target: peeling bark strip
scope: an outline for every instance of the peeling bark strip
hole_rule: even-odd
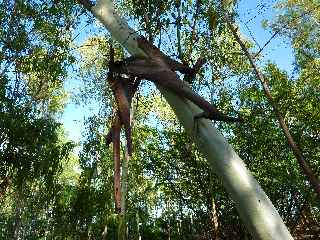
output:
[[[110,46],[109,73],[107,79],[109,85],[112,90],[117,104],[116,117],[113,121],[119,121],[120,128],[124,125],[126,139],[127,143],[127,150],[130,157],[132,154],[132,142],[130,120],[130,111],[132,99],[138,87],[140,80],[132,80],[126,79],[119,74],[115,74],[113,70],[114,60],[114,49],[112,45]],[[105,138],[107,147],[111,143],[112,137],[112,132],[111,129]]]
[[[128,86],[129,85],[125,86],[123,79],[119,78],[108,77],[108,82],[111,87],[112,91],[113,90],[116,101],[118,108],[117,115],[119,116],[121,124],[122,125],[124,126],[126,139],[127,143],[128,153],[131,157],[132,153],[132,141],[131,136],[130,115],[130,102],[128,98],[126,90],[129,91]]]
[[[130,80],[126,80],[120,77],[116,79],[109,75],[107,80],[110,86],[113,91],[117,104],[118,109],[115,111],[117,117],[112,121],[119,121],[120,127],[124,126],[125,131],[125,135],[127,143],[127,148],[129,156],[132,156],[132,143],[131,124],[130,120],[131,116],[131,103],[134,96],[138,88],[141,79]],[[112,142],[112,128],[105,137],[105,142],[107,146]]]
[[[114,188],[115,208],[116,212],[119,213],[121,212],[121,184],[120,177],[121,179],[120,172],[120,120],[116,120],[115,122],[114,120],[114,124],[112,127],[112,135],[113,149],[114,169]]]
[[[114,112],[116,113],[112,123],[111,131],[105,136],[105,140],[107,147],[112,141],[113,145],[114,175],[114,189],[115,209],[116,213],[120,213],[123,214],[125,210],[126,188],[125,184],[121,185],[120,160],[120,133],[122,126],[124,126],[126,139],[127,141],[126,158],[123,163],[123,169],[126,171],[123,171],[123,181],[127,181],[128,164],[128,160],[132,154],[131,120],[131,116],[130,111],[132,99],[134,95],[138,88],[140,81],[139,79],[134,79],[130,81],[113,72],[114,58],[114,49],[112,45],[110,47],[109,72],[107,80],[112,90],[117,104],[117,108]]]
[[[178,75],[173,71],[179,71],[189,75],[192,77],[199,69],[204,62],[204,60],[198,60],[198,61],[193,69],[186,66],[176,61],[171,59],[160,51],[160,50],[151,44],[143,37],[137,38],[138,46],[140,48],[148,54],[148,58],[129,58],[122,62],[117,62],[114,67],[113,71],[130,74],[140,78],[149,80],[165,88],[174,92],[179,96],[187,99],[191,101],[201,108],[205,112],[195,115],[195,118],[202,118],[202,117],[214,120],[229,122],[240,122],[239,118],[230,117],[222,113],[212,104],[211,104],[191,89],[187,83],[179,79]]]
[[[246,168],[243,162],[224,138],[214,127],[209,120],[203,119],[198,119],[197,129],[194,128],[194,116],[201,113],[201,109],[191,102],[178,96],[174,92],[169,91],[157,84],[156,85],[173,109],[186,131],[195,142],[213,170],[221,178],[226,190],[230,195],[234,201],[240,216],[243,222],[254,239],[269,240],[289,240],[293,239],[278,213],[258,183]],[[97,4],[89,10],[106,26],[113,38],[119,42],[136,58],[143,57],[148,58],[148,54],[138,47],[137,39],[139,38],[136,32],[131,29],[126,22],[121,19],[115,12],[113,4],[110,0],[98,0]]]
[[[239,122],[241,119],[228,116],[222,113],[213,105],[208,102],[202,97],[196,93],[191,89],[187,83],[179,79],[177,74],[170,69],[160,55],[151,57],[150,59],[137,59],[131,58],[128,60],[117,64],[115,71],[119,71],[120,73],[124,73],[131,74],[140,78],[149,80],[163,87],[164,88],[172,91],[180,97],[185,98],[189,100],[201,108],[204,112],[194,116],[195,118],[199,118],[203,117],[208,119],[229,122]]]
[[[238,34],[236,28],[232,24],[228,18],[226,17],[228,25],[234,37],[238,43],[249,61],[252,68],[255,74],[257,79],[261,82],[264,92],[278,120],[280,126],[286,138],[288,143],[304,174],[307,178],[313,187],[318,199],[320,200],[320,182],[305,159],[300,149],[292,136],[288,127],[276,103],[273,98],[270,90],[267,81],[255,63],[253,58]]]

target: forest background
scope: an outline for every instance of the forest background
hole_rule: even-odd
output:
[[[85,8],[75,1],[0,1],[0,60],[0,158],[2,163],[0,167],[0,239],[245,239],[250,239],[251,235],[238,215],[234,202],[223,186],[220,178],[216,175],[177,119],[170,107],[152,83],[143,80],[132,102],[133,154],[129,161],[126,152],[126,138],[121,136],[122,186],[122,202],[123,210],[120,215],[115,211],[114,181],[114,164],[112,147],[106,146],[105,137],[112,123],[116,103],[107,80],[110,45],[114,46],[116,59],[121,60],[129,55],[124,49]],[[169,56],[190,66],[194,66],[199,58],[205,58],[206,62],[197,73],[191,84],[193,90],[203,96],[223,112],[233,116],[241,116],[245,121],[238,123],[212,122],[236,151],[267,194],[295,239],[316,239],[320,234],[320,216],[319,201],[308,176],[302,170],[278,122],[273,103],[277,105],[293,137],[315,176],[320,175],[320,74],[320,4],[317,0],[257,1],[154,1],[120,0],[114,2],[118,11],[140,35],[144,36]],[[270,102],[248,58],[227,23],[226,13],[232,13],[233,26],[239,26],[238,33],[267,82],[274,100]]]

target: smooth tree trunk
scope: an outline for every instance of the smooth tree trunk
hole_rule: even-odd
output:
[[[255,62],[253,57],[248,50],[238,34],[236,28],[232,24],[228,18],[227,23],[234,37],[240,46],[245,55],[248,59],[255,75],[257,79],[261,82],[265,95],[273,110],[275,114],[279,124],[287,140],[288,144],[291,149],[301,168],[304,174],[307,178],[311,184],[320,201],[320,182],[305,159],[304,155],[298,146],[291,134],[289,128],[286,123],[277,104],[276,103],[273,98],[267,80],[259,69]]]
[[[177,117],[189,135],[197,145],[199,150],[207,160],[215,173],[221,177],[224,186],[234,201],[241,219],[254,239],[266,239],[282,240],[293,239],[275,208],[258,183],[247,169],[243,162],[221,134],[216,130],[211,121],[204,119],[200,119],[194,122],[194,116],[202,112],[202,110],[194,104],[159,86],[157,86],[160,91],[175,112]],[[88,1],[82,0],[78,0],[84,7],[92,12],[95,17],[98,18],[109,31],[114,39],[121,43],[129,52],[132,55],[136,57],[147,57],[148,53],[139,48],[137,40],[139,37],[135,31],[129,27],[127,23],[118,16],[111,0],[98,0],[94,6]]]

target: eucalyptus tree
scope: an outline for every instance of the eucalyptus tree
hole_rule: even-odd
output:
[[[223,178],[223,183],[235,201],[239,212],[244,222],[253,236],[258,239],[274,239],[278,238],[287,239],[291,239],[290,234],[286,228],[277,212],[259,185],[246,169],[242,161],[236,154],[232,148],[217,131],[208,120],[202,119],[194,122],[194,117],[201,112],[198,106],[170,91],[157,82],[157,86],[173,108],[179,119],[184,126],[186,131],[190,134],[217,174]],[[169,74],[171,70],[169,65],[153,51],[154,47],[150,47],[147,43],[118,16],[111,1],[105,0],[97,2],[94,6],[90,1],[79,1],[83,6],[94,14],[106,27],[111,33],[112,37],[121,43],[134,57],[142,59],[143,66],[148,66],[148,60],[152,67],[161,69]],[[239,182],[243,183],[241,188]],[[163,81],[160,76],[158,71],[158,76]],[[177,79],[174,81],[181,81]],[[153,75],[152,77],[158,77]]]

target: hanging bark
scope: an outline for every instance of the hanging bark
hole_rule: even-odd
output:
[[[132,153],[132,141],[131,136],[130,115],[130,103],[128,95],[127,97],[128,87],[122,78],[118,77],[110,76],[108,78],[108,82],[111,87],[112,91],[113,90],[118,109],[116,114],[120,121],[120,129],[122,125],[123,126],[124,126],[127,144],[128,153],[131,157]],[[107,137],[106,136],[107,141],[110,140],[109,134],[108,132]]]
[[[122,162],[123,162],[122,167],[121,192],[122,197],[121,200],[121,214],[123,214],[123,216],[126,212],[126,203],[128,180],[128,165],[130,157],[127,150],[126,151],[125,155],[124,153],[124,158]]]
[[[279,108],[273,98],[267,80],[263,75],[255,63],[254,59],[248,50],[238,34],[236,29],[226,16],[227,23],[234,37],[240,46],[245,55],[248,59],[257,79],[261,82],[264,92],[278,120],[280,126],[287,140],[288,144],[291,149],[301,168],[303,172],[313,187],[314,190],[317,196],[320,201],[320,182],[305,159],[300,149],[292,136],[288,127],[283,117]]]
[[[129,165],[130,157],[128,147],[125,151],[124,156],[122,163],[122,172],[121,191],[122,195],[121,202],[121,214],[125,215],[126,211],[126,204],[128,188],[128,181]],[[132,127],[134,111],[132,109],[130,117],[130,123],[131,127]],[[132,106],[131,108],[133,109]],[[130,103],[131,105],[131,102]]]
[[[122,239],[123,240],[128,239],[128,229],[126,221],[126,207],[127,201],[128,183],[129,163],[131,156],[129,153],[128,145],[127,144],[122,162],[122,166],[121,187],[121,210],[119,218],[118,235],[118,239]],[[131,107],[130,121],[130,125],[132,129],[133,118],[134,112],[132,106],[132,102],[131,102],[135,92],[136,92],[138,85],[137,83],[136,85],[132,87],[130,92],[129,95],[129,103]]]
[[[145,48],[145,40],[138,40],[141,47],[142,41],[145,49],[150,49],[154,54],[147,59],[143,59],[137,58],[138,59],[130,58],[125,61],[116,63],[114,70],[120,73],[124,73],[131,74],[140,78],[149,80],[166,89],[170,90],[175,93],[179,96],[185,98],[189,100],[201,108],[204,111],[194,116],[195,119],[203,118],[207,118],[213,120],[223,121],[228,122],[238,122],[242,121],[238,118],[228,116],[220,111],[212,104],[211,104],[202,97],[196,93],[191,89],[187,83],[179,79],[178,75],[174,72],[172,67],[168,65],[165,59],[163,59],[162,54],[160,54],[152,48]]]
[[[109,85],[113,92],[116,103],[115,115],[111,129],[105,137],[105,141],[107,145],[113,142],[113,157],[115,166],[114,177],[114,183],[115,205],[117,215],[118,227],[118,239],[127,239],[127,228],[125,216],[128,174],[128,163],[129,159],[132,154],[132,149],[131,124],[132,120],[131,107],[131,103],[135,93],[137,91],[140,81],[140,79],[125,77],[120,74],[113,71],[114,59],[114,50],[112,45],[110,45],[109,73],[107,79]],[[125,154],[122,163],[122,177],[120,173],[120,131],[123,125],[127,142]]]
[[[127,144],[127,150],[130,157],[132,154],[132,145],[131,128],[132,130],[131,123],[131,103],[134,96],[138,88],[140,82],[139,78],[129,76],[125,77],[118,73],[114,73],[114,50],[111,44],[110,48],[109,71],[107,79],[109,85],[113,92],[114,97],[117,104],[116,114],[120,121],[120,127],[124,127]],[[107,146],[112,142],[112,132],[111,129],[105,137],[105,141]]]
[[[249,172],[246,168],[243,162],[224,138],[214,127],[210,121],[206,119],[198,119],[195,124],[194,117],[203,111],[193,103],[186,99],[181,97],[174,92],[164,88],[157,84],[156,85],[173,109],[182,125],[197,145],[200,151],[208,161],[215,173],[222,178],[222,181],[227,191],[234,201],[241,218],[254,239],[264,239],[262,240],[277,239],[293,239],[278,213],[258,183]],[[109,31],[114,39],[118,41],[136,58],[148,58],[148,54],[143,49],[139,48],[137,32],[131,29],[126,22],[121,19],[116,13],[112,1],[108,0],[98,0],[94,7],[89,1],[81,0],[80,2],[98,18],[105,26]]]
[[[112,137],[113,149],[114,169],[114,191],[115,205],[115,209],[116,213],[120,213],[121,211],[121,185],[120,178],[121,180],[120,163],[120,120],[117,118],[114,123],[114,124],[112,128]]]

